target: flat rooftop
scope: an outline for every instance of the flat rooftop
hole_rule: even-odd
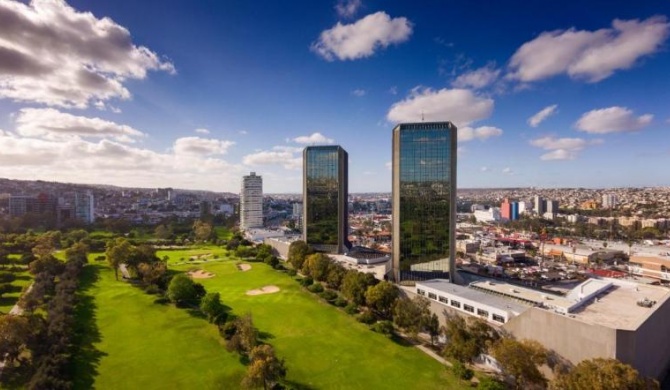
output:
[[[554,306],[567,309],[572,306],[574,302],[564,297],[547,292],[538,291],[521,287],[496,280],[497,281],[485,281],[473,282],[469,285],[474,288],[507,297],[508,299],[521,301],[533,305],[550,304]]]
[[[515,315],[519,314],[530,308],[531,306],[515,302],[509,299],[490,294],[471,288],[451,283],[447,280],[443,279],[433,279],[416,283],[417,286],[425,286],[446,293],[456,295],[465,299],[477,302],[509,312]]]
[[[670,290],[663,287],[610,279],[614,285],[607,291],[598,295],[597,301],[592,301],[574,311],[570,316],[582,321],[593,324],[597,324],[616,329],[635,330],[659,307],[670,297]],[[657,302],[650,308],[639,306],[637,302],[645,299]]]

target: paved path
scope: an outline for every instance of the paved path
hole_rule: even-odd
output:
[[[131,279],[131,277],[128,270],[126,266],[126,264],[120,264],[119,266],[119,270],[121,271],[123,278],[127,279]]]

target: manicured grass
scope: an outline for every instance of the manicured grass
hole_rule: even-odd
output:
[[[173,266],[173,270],[184,271],[196,267],[215,273],[212,279],[197,279],[211,292],[220,291],[224,303],[237,315],[252,312],[254,322],[265,341],[273,345],[280,357],[286,359],[289,381],[298,389],[451,389],[463,387],[442,365],[412,346],[402,345],[373,332],[350,316],[303,290],[292,278],[261,263],[252,263],[251,271],[241,272],[236,267],[237,259]],[[114,274],[105,262],[92,262],[85,269],[80,297],[77,332],[80,351],[74,364],[75,388],[115,389],[119,388],[178,389],[238,388],[245,369],[236,354],[226,352],[216,327],[184,309],[153,303],[156,298],[125,282],[114,280]],[[245,291],[274,284],[282,289],[276,294],[248,296]],[[99,254],[91,254],[91,260]]]
[[[215,261],[227,258],[231,259],[235,256],[224,248],[216,246],[204,246],[195,246],[187,249],[161,250],[157,251],[157,256],[162,260],[166,255],[168,258],[168,264],[185,263],[195,263]],[[194,259],[190,261],[192,257]]]
[[[235,314],[240,315],[250,312],[257,327],[269,337],[267,341],[274,346],[279,356],[286,359],[289,381],[312,388],[361,389],[433,389],[462,387],[457,380],[447,372],[442,365],[414,347],[399,344],[373,332],[350,316],[303,290],[292,278],[261,263],[253,263],[250,271],[240,272],[235,265],[236,260],[216,263],[202,264],[197,266],[215,274],[215,278],[198,280],[207,290],[220,292],[224,303],[232,307]],[[278,293],[253,296],[246,295],[247,290],[259,288],[267,285],[276,285],[282,290]],[[191,267],[180,266],[174,268],[185,270]]]
[[[227,352],[216,327],[185,309],[154,303],[156,297],[148,294],[126,282],[115,280],[113,271],[104,263],[98,262],[85,267],[80,299],[82,303],[77,310],[77,338],[81,349],[73,366],[73,374],[76,379],[75,388],[120,389],[201,389],[237,387],[245,371],[237,355]],[[99,254],[91,254],[92,259]]]
[[[0,268],[0,272],[12,272],[17,277],[11,284],[15,291],[3,294],[0,300],[0,313],[8,313],[18,301],[24,289],[32,283],[33,276],[28,271],[26,266],[16,266],[21,268],[18,270],[12,271],[10,266],[4,268]]]

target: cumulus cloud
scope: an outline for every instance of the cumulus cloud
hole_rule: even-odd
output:
[[[546,136],[529,141],[531,145],[549,151],[540,157],[541,160],[574,160],[586,146],[601,144],[603,140],[597,139],[589,141],[581,138],[557,138],[550,136]]]
[[[196,133],[203,134],[210,134],[210,131],[208,129],[204,128],[198,128],[194,130]]]
[[[631,110],[625,107],[614,106],[608,108],[592,110],[582,115],[575,125],[577,129],[588,133],[601,134],[640,130],[650,124],[653,119],[653,115],[647,114],[636,117]]]
[[[308,136],[300,136],[293,139],[294,142],[301,144],[330,144],[334,143],[334,140],[326,137],[318,132],[316,132]]]
[[[336,59],[343,60],[353,60],[372,56],[376,50],[387,47],[392,44],[397,44],[407,41],[412,33],[412,24],[405,17],[392,18],[383,11],[368,15],[352,24],[343,24],[339,22],[333,27],[322,32],[318,40],[311,45],[311,50],[327,60],[332,61]]]
[[[510,59],[508,77],[524,82],[536,81],[561,74],[566,74],[573,79],[583,79],[589,82],[598,82],[610,76],[616,71],[631,68],[642,58],[658,51],[670,32],[670,24],[664,16],[654,16],[642,21],[638,19],[628,20],[615,19],[612,23],[612,27],[593,31],[571,29],[543,32],[536,38],[522,45]]]
[[[498,128],[489,126],[476,127],[478,128],[466,127],[458,128],[458,141],[463,142],[471,141],[476,138],[481,141],[485,141],[489,138],[499,136],[503,134],[502,130]]]
[[[335,9],[340,17],[346,18],[350,18],[356,15],[357,11],[361,8],[362,4],[362,0],[339,0],[335,6]]]
[[[25,108],[20,110],[15,119],[16,125],[16,131],[19,135],[27,137],[51,139],[59,139],[77,137],[112,138],[118,141],[131,143],[136,138],[145,136],[145,134],[129,126],[101,119],[73,115],[50,108],[45,109]]]
[[[356,89],[352,91],[352,95],[359,97],[365,96],[367,92],[363,89]]]
[[[450,121],[459,127],[468,125],[473,122],[489,117],[494,107],[494,103],[492,99],[480,96],[467,89],[446,89],[434,90],[429,88],[415,87],[407,98],[392,105],[387,115],[387,119],[392,122],[418,122],[422,117],[427,121]]]
[[[243,157],[243,163],[246,165],[258,166],[259,165],[280,165],[285,169],[294,170],[298,170],[302,168],[302,148],[276,146],[271,150],[260,151],[247,155]]]
[[[144,79],[148,71],[157,70],[175,73],[173,63],[158,57],[156,53],[145,47],[132,44],[130,31],[108,18],[98,18],[87,12],[79,12],[61,0],[35,0],[27,4],[15,1],[0,1],[0,98],[8,98],[16,101],[33,102],[55,106],[85,108],[92,104],[104,109],[104,102],[112,98],[129,99],[131,94],[123,84],[129,79]]]
[[[501,72],[499,68],[498,70],[493,62],[483,67],[460,75],[452,83],[453,86],[457,88],[465,88],[480,89],[488,86],[494,83],[498,78]]]
[[[196,155],[220,155],[225,154],[230,146],[234,145],[234,142],[221,140],[196,137],[183,137],[176,140],[173,148],[175,153],[179,155],[185,154]]]
[[[538,112],[528,119],[528,124],[532,127],[536,127],[542,122],[549,117],[557,112],[558,105],[555,104],[550,106],[546,107]]]
[[[143,187],[177,187],[213,190],[231,190],[228,183],[237,183],[245,170],[241,165],[231,164],[221,159],[195,154],[178,154],[174,152],[161,153],[106,139],[98,140],[94,142],[79,137],[55,139],[34,138],[6,133],[0,136],[0,177],[19,179],[42,179],[84,183],[99,183]]]

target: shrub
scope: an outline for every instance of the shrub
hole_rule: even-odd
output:
[[[491,377],[487,376],[484,376],[480,378],[477,388],[481,390],[504,390],[507,388],[505,384]]]
[[[340,307],[345,307],[348,305],[348,301],[344,298],[340,296],[338,296],[333,303],[335,306]],[[351,314],[350,312],[349,314]]]
[[[313,279],[310,277],[306,277],[300,280],[301,285],[306,287],[312,285],[313,283]]]
[[[292,277],[296,276],[297,273],[296,270],[292,269],[288,269],[287,274]]]
[[[321,283],[315,283],[311,285],[306,288],[311,292],[316,293],[320,293],[324,292],[324,289]]]
[[[375,323],[377,319],[376,318],[374,314],[370,311],[364,311],[358,315],[357,320],[362,323],[368,324],[369,325]]]
[[[144,290],[146,293],[151,295],[160,294],[162,291],[157,285],[153,284],[146,286]]]
[[[16,277],[13,273],[9,272],[0,272],[0,283],[9,283],[13,282],[16,278]]]
[[[373,324],[372,323],[371,329],[375,332],[383,334],[387,336],[388,337],[392,337],[394,333],[394,330],[392,322],[388,321],[379,321]]]
[[[358,313],[358,306],[354,303],[350,303],[346,305],[344,309],[345,312],[350,315],[354,315]]]
[[[473,371],[467,367],[462,363],[458,361],[454,362],[451,368],[452,372],[459,378],[465,380],[470,380],[474,375]]]
[[[327,290],[320,293],[321,298],[322,298],[327,301],[332,303],[333,302],[338,298],[338,294],[335,292],[331,290]]]
[[[96,261],[105,261],[106,259],[107,258],[103,255],[99,255],[101,256],[97,256],[93,259]]]

